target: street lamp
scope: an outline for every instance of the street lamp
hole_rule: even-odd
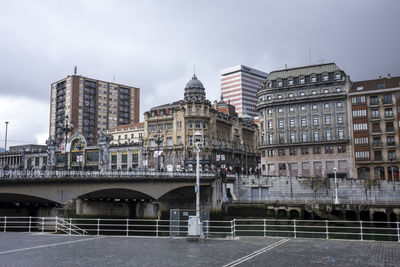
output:
[[[196,131],[193,135],[193,139],[195,143],[195,146],[194,151],[196,154],[196,184],[195,188],[196,198],[196,216],[191,216],[189,219],[189,227],[188,231],[190,237],[200,238],[202,235],[202,226],[200,218],[200,154],[200,148],[202,144],[202,139],[203,135],[201,131]]]
[[[157,169],[159,173],[160,171],[160,158],[159,160],[160,153],[159,148],[160,144],[162,144],[164,140],[164,136],[162,135],[161,134],[160,130],[158,130],[158,134],[156,134],[153,138],[154,141],[157,145]]]
[[[5,147],[4,148],[6,153],[7,149],[7,141],[8,127],[9,122],[7,120],[5,123],[6,126],[5,131]]]
[[[68,133],[72,131],[74,127],[74,126],[73,122],[68,123],[68,115],[65,115],[64,118],[64,124],[62,123],[59,124],[59,128],[60,127],[62,132],[64,132],[65,136],[65,144],[64,148],[65,158],[64,157],[65,164],[64,164],[66,169],[68,168],[67,151],[67,143]]]
[[[339,204],[337,186],[336,173],[337,169],[336,168],[332,169],[334,170],[334,175],[335,191],[335,197],[334,204]]]

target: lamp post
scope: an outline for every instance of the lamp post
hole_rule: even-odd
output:
[[[194,152],[196,153],[196,184],[195,188],[196,198],[196,214],[195,218],[192,218],[193,222],[189,226],[190,230],[189,228],[190,235],[196,236],[200,238],[202,235],[202,228],[200,216],[200,162],[200,148],[202,144],[202,139],[203,135],[201,131],[198,131],[194,132],[193,137],[195,144]]]
[[[66,169],[68,168],[67,151],[67,143],[68,133],[72,131],[74,126],[72,122],[70,123],[68,123],[68,115],[65,115],[64,118],[64,124],[60,123],[59,126],[60,127],[62,132],[64,132],[65,136],[65,144],[64,148],[65,158],[64,157],[65,164],[64,164]]]
[[[6,126],[5,131],[5,147],[4,148],[6,153],[7,149],[7,141],[8,127],[9,122],[7,120],[5,123]]]
[[[335,167],[334,170],[334,175],[335,191],[335,195],[334,204],[339,204],[338,195],[337,186],[336,173],[337,169]]]
[[[162,135],[161,134],[160,130],[158,130],[158,134],[156,134],[153,138],[154,141],[157,145],[157,169],[159,173],[160,171],[160,158],[159,160],[160,153],[159,148],[160,144],[162,144],[164,140],[164,136]]]

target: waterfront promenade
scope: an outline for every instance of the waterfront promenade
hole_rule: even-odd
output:
[[[190,242],[185,239],[96,236],[77,236],[31,233],[0,233],[0,261],[2,266],[155,266],[286,266],[399,266],[400,258],[400,243],[394,242],[349,241],[337,240],[309,239],[269,238],[243,237],[232,239],[210,239],[197,242]]]

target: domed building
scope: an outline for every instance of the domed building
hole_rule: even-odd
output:
[[[258,165],[259,156],[256,152],[257,136],[257,127],[252,120],[244,120],[238,117],[233,106],[223,101],[211,103],[206,97],[205,89],[202,82],[194,74],[184,87],[184,99],[155,107],[144,113],[144,164],[149,170],[192,172],[196,170],[196,155],[193,151],[196,141],[201,141],[202,145],[200,156],[201,172],[213,172],[222,168],[231,173],[244,171],[246,168],[254,171]],[[203,137],[197,137],[194,133],[201,133]]]

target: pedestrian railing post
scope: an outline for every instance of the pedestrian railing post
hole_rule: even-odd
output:
[[[329,239],[329,224],[328,220],[325,220],[326,235],[326,239]]]
[[[156,223],[156,237],[160,236],[159,235],[159,231],[158,233],[159,229],[159,221],[157,218]]]
[[[44,222],[45,218],[43,216],[42,219],[42,230],[41,228],[43,234],[44,231]]]
[[[360,223],[360,239],[363,240],[363,224],[361,220]]]
[[[128,238],[129,234],[129,219],[126,219],[126,235]]]
[[[236,230],[236,219],[233,219],[233,237],[237,236],[236,235],[236,232],[235,234]]]
[[[296,219],[293,219],[293,223],[294,237],[295,239],[297,237],[296,230]]]
[[[266,237],[267,233],[266,232],[266,219],[264,219],[263,222],[264,233],[264,237]]]
[[[69,235],[71,235],[72,231],[72,218],[69,218]]]
[[[208,219],[206,222],[206,235],[207,239],[209,235],[209,223],[210,223]]]
[[[400,244],[400,228],[399,224],[400,224],[398,221],[397,223],[397,229],[398,241]]]
[[[6,232],[7,222],[7,216],[5,216],[4,219],[4,227],[3,231]]]
[[[100,230],[100,218],[98,218],[97,221],[97,236],[99,236]]]
[[[56,215],[55,220],[55,233],[59,232],[58,231],[58,218]]]
[[[28,227],[28,231],[31,232],[31,224],[32,218],[33,217],[29,216],[29,222]]]

